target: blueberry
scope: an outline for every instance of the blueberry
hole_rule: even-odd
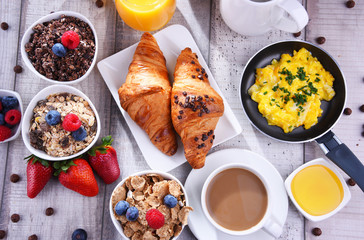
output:
[[[5,115],[0,113],[0,125],[4,125],[5,123],[4,116]]]
[[[164,199],[164,203],[167,207],[172,208],[173,208],[177,205],[177,201],[176,197],[175,197],[172,195],[169,194],[165,196]]]
[[[65,57],[67,52],[66,48],[60,43],[57,43],[53,45],[52,49],[53,53],[59,57]]]
[[[81,229],[77,229],[73,232],[72,236],[72,240],[86,240],[87,238],[87,232],[85,230]]]
[[[126,213],[126,217],[128,221],[136,221],[138,219],[139,215],[138,209],[135,207],[131,207],[127,209]]]
[[[116,214],[120,216],[126,213],[126,212],[129,207],[129,203],[125,201],[120,201],[116,204],[115,209]]]
[[[82,141],[87,137],[87,133],[85,129],[81,126],[80,128],[75,131],[72,132],[72,137],[77,141]]]
[[[59,124],[61,120],[61,114],[59,112],[55,110],[50,110],[52,111],[49,111],[46,115],[45,119],[48,124],[52,126],[55,125]]]
[[[18,99],[12,96],[6,96],[2,98],[2,103],[4,110],[2,111],[5,111],[5,109],[9,109],[8,110],[16,108],[19,104],[18,100],[16,100]]]

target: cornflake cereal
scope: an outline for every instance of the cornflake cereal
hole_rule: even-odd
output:
[[[44,151],[51,156],[60,157],[72,155],[86,148],[95,138],[97,127],[97,123],[95,115],[88,102],[82,98],[76,95],[68,93],[59,93],[50,95],[45,99],[39,101],[33,110],[33,117],[31,121],[29,132],[31,145],[35,148]],[[77,141],[72,137],[72,133],[63,129],[62,124],[64,117],[70,113],[76,114],[79,118],[83,126],[87,133],[87,137],[82,141]],[[45,117],[50,110],[57,110],[61,115],[61,123],[53,126],[47,124]]]
[[[125,236],[133,240],[155,240],[160,239],[167,240],[177,236],[182,232],[183,225],[187,225],[187,220],[189,212],[193,210],[192,207],[186,206],[185,198],[180,185],[174,180],[166,180],[161,176],[157,174],[147,174],[140,176],[132,176],[127,179],[124,184],[115,190],[112,195],[112,201],[113,213],[115,217],[120,223],[123,229]],[[120,216],[115,213],[115,205],[122,200],[127,201],[130,205],[130,207],[135,206],[139,211],[139,216],[137,221],[128,221],[124,215]],[[148,226],[145,216],[146,216],[146,212],[153,208],[157,209],[164,215],[165,221],[164,226],[156,230]],[[164,197],[169,194],[170,194],[177,198],[178,204],[173,208],[168,208],[163,202]]]

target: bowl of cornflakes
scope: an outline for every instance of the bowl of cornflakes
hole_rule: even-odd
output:
[[[182,184],[177,178],[170,174],[163,172],[151,170],[147,170],[133,174],[120,182],[113,191],[110,200],[109,206],[111,219],[115,227],[122,237],[126,239],[177,239],[187,222],[189,212],[193,210],[188,204],[187,194]]]

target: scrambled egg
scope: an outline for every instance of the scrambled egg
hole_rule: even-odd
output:
[[[318,60],[308,51],[303,47],[298,52],[294,51],[293,56],[286,54],[282,54],[279,61],[273,59],[272,64],[256,70],[256,82],[248,91],[252,99],[257,102],[259,111],[267,120],[269,125],[275,125],[281,127],[285,133],[291,132],[295,128],[303,125],[307,129],[316,124],[322,113],[321,104],[321,100],[329,101],[334,97],[335,93],[333,87],[334,79],[330,72],[326,71]]]

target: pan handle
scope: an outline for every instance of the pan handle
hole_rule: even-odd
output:
[[[316,140],[320,147],[325,152],[326,156],[338,166],[352,178],[358,185],[364,193],[364,166],[361,162],[347,146],[341,142],[335,134],[331,130],[323,136],[317,139]]]

